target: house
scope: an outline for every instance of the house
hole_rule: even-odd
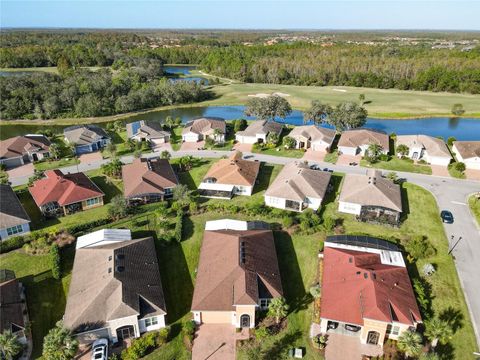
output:
[[[321,151],[326,152],[330,151],[333,142],[336,134],[335,130],[325,128],[314,125],[307,125],[303,126],[297,126],[290,132],[288,136],[292,138],[296,141],[295,148],[298,149],[311,149],[314,151]]]
[[[377,130],[360,128],[358,129],[348,130],[343,132],[340,137],[338,144],[338,150],[343,154],[355,156],[360,154],[360,155],[364,156],[366,151],[371,144],[379,144],[382,148],[382,153],[388,154],[389,150],[389,136],[385,132]]]
[[[471,169],[480,170],[480,141],[455,141],[452,146],[452,150],[455,154],[458,161],[464,163],[467,169]]]
[[[215,198],[224,198],[229,199],[234,195],[242,195],[251,196],[260,168],[260,162],[246,160],[242,159],[242,153],[237,151],[233,153],[228,159],[221,159],[212,165],[200,184],[198,188],[198,192],[200,196]]]
[[[127,133],[127,138],[140,142],[146,142],[150,143],[153,148],[161,144],[169,142],[170,136],[170,132],[164,131],[160,123],[158,122],[140,120],[140,121],[133,122],[126,125]]]
[[[374,221],[385,222],[396,225],[399,222],[402,211],[401,187],[388,179],[382,177],[382,173],[377,170],[367,170],[366,175],[356,174],[347,174],[344,179],[339,198],[339,212],[347,213],[357,215],[358,219],[362,221]]]
[[[81,210],[85,210],[98,207],[104,204],[103,200],[104,194],[84,173],[63,174],[60,170],[46,170],[45,177],[34,182],[29,191],[40,210],[45,216],[56,216],[67,215]]]
[[[225,141],[226,128],[226,124],[224,119],[220,118],[210,117],[201,118],[195,119],[186,123],[182,131],[182,141],[187,142],[195,142],[204,140],[208,138],[214,139],[215,141],[220,143]]]
[[[396,146],[403,145],[407,146],[409,150],[407,156],[414,160],[425,160],[428,164],[437,165],[448,166],[452,158],[449,149],[443,140],[433,137],[425,135],[398,135],[396,141]]]
[[[301,212],[308,208],[315,210],[319,209],[327,191],[330,181],[331,173],[310,169],[307,162],[300,162],[296,161],[286,164],[267,190],[265,194],[265,204],[270,207]]]
[[[361,344],[377,345],[381,348],[386,338],[397,340],[400,334],[411,329],[415,329],[422,320],[402,254],[396,245],[380,239],[361,236],[351,236],[341,235],[327,237],[324,246],[324,250],[320,257],[323,264],[321,308],[321,332],[327,334],[331,333],[344,334],[358,338]]]
[[[74,261],[64,317],[64,325],[76,335],[80,343],[90,343],[99,338],[108,338],[114,343],[131,338],[137,338],[143,333],[165,327],[166,308],[154,242],[152,237],[132,240],[130,230],[104,229],[78,238]]]
[[[264,223],[226,220],[207,222],[201,249],[191,310],[193,314],[194,321],[198,324],[230,324],[237,328],[254,328],[256,320],[256,310],[267,309],[271,298],[281,297],[283,293],[280,274],[272,231],[267,228]]]
[[[71,126],[64,129],[64,137],[66,142],[75,146],[75,153],[78,155],[86,153],[94,152],[100,150],[107,144],[110,142],[110,138],[104,129],[98,126],[94,125],[74,125],[76,126]]]
[[[134,159],[132,163],[122,166],[122,176],[124,187],[124,197],[131,203],[147,203],[161,201],[172,196],[173,190],[178,184],[178,180],[173,169],[168,160],[156,158],[140,158]]]
[[[21,283],[16,279],[13,271],[4,269],[0,269],[0,333],[4,333],[4,331],[11,331],[17,338],[21,344],[27,344],[26,327],[28,320],[24,289]]]
[[[31,162],[39,161],[50,156],[49,149],[51,142],[44,135],[34,134],[30,134],[23,136],[19,136],[0,141],[0,164],[3,164],[7,168],[11,168],[23,165],[26,163]]]
[[[3,240],[10,238],[8,237],[23,235],[30,232],[30,219],[12,188],[8,185],[0,184],[0,241]]]
[[[250,123],[246,129],[242,131],[238,131],[235,136],[237,142],[246,144],[263,143],[267,143],[267,138],[270,133],[275,133],[279,138],[283,129],[283,124],[273,121],[262,120],[258,120]]]

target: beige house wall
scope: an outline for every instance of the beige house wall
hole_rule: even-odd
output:
[[[236,307],[235,326],[238,328],[242,327],[241,326],[240,322],[241,316],[245,314],[250,316],[250,328],[254,328],[255,326],[255,314],[256,306],[254,305],[237,305]]]
[[[138,324],[138,319],[137,315],[133,315],[133,316],[126,317],[118,319],[113,320],[108,322],[108,326],[110,330],[110,338],[114,343],[118,341],[116,330],[121,327],[128,325],[132,325],[134,327],[135,337],[139,337],[140,336],[140,332]]]
[[[82,210],[86,210],[102,206],[104,205],[103,198],[103,196],[99,196],[99,203],[89,206],[87,206],[87,201],[82,201]]]
[[[379,338],[378,343],[381,347],[385,339],[386,331],[386,330],[388,323],[375,320],[368,319],[364,319],[364,325],[362,328],[360,336],[360,340],[363,344],[367,343],[367,339],[369,331],[375,331],[379,333],[380,334]]]
[[[201,323],[210,324],[231,324],[232,322],[232,311],[204,311],[200,312],[200,319]]]

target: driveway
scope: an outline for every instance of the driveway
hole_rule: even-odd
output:
[[[349,163],[354,162],[355,162],[360,165],[360,161],[362,157],[361,155],[355,155],[357,156],[343,154],[341,155],[339,155],[336,165],[349,165]]]
[[[89,164],[97,162],[102,160],[103,158],[102,153],[98,151],[96,152],[94,152],[80,155],[79,158],[80,163],[83,164]]]
[[[235,350],[236,334],[235,329],[232,325],[214,324],[201,324],[197,330],[192,351],[192,360],[235,360]]]
[[[173,150],[170,143],[160,143],[162,144],[158,144],[153,148],[151,149],[155,152],[161,152],[165,150],[170,152],[170,154]]]
[[[243,153],[244,152],[251,152],[252,150],[252,144],[245,144],[237,143],[233,145],[233,150],[239,151]]]
[[[203,141],[200,141],[196,142],[183,142],[181,146],[180,151],[197,151],[197,150],[202,148],[205,146],[205,142]]]
[[[430,165],[430,166],[432,170],[432,175],[437,176],[446,177],[450,177],[450,175],[446,166],[436,165]]]
[[[480,170],[470,169],[466,169],[465,172],[466,178],[470,180],[480,180]]]
[[[8,175],[13,187],[14,186],[29,182],[28,181],[28,178],[32,176],[34,173],[34,166],[31,162],[26,164],[12,169],[7,170]]]
[[[323,162],[326,152],[320,151],[314,151],[311,149],[307,149],[307,150],[302,158],[302,160],[312,161],[319,162]]]
[[[358,336],[354,336],[330,333],[329,332],[328,337],[327,345],[325,349],[325,360],[343,360],[347,359],[352,360],[362,360],[362,355],[373,356],[379,356],[383,355],[383,351],[380,346],[374,345],[361,344]]]

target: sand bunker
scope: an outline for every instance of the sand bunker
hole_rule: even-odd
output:
[[[276,93],[269,94],[265,93],[249,94],[248,97],[266,98],[267,97],[274,95],[282,97],[289,97],[290,95],[290,94],[278,92],[274,92]]]
[[[332,89],[333,91],[342,92],[347,92],[347,90],[343,89],[334,89],[336,88]]]

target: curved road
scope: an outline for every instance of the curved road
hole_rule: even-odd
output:
[[[480,343],[480,229],[470,211],[467,201],[468,196],[480,191],[480,182],[412,173],[396,172],[400,178],[404,178],[409,182],[419,185],[430,191],[435,197],[440,209],[449,209],[453,214],[456,221],[452,224],[443,224],[450,243],[450,248],[455,244],[459,237],[463,237],[452,252],[470,313],[477,341],[477,348]],[[176,158],[188,155],[206,158],[216,158],[230,155],[229,151],[218,151],[202,150],[200,151],[180,151],[172,152],[172,157]],[[285,164],[295,159],[244,152],[244,155],[249,155],[252,159],[275,164]],[[330,163],[308,161],[312,163],[317,163],[323,168],[327,167],[336,171],[346,173],[364,173],[366,168],[348,166],[334,165]],[[106,163],[110,160],[100,160],[87,164],[83,163],[78,165],[78,171],[86,171],[100,168],[102,164]],[[28,183],[28,177],[11,178],[12,186],[22,185]],[[77,166],[71,166],[60,169],[65,172],[77,172]],[[127,163],[134,161],[132,156],[123,156],[120,161]],[[157,152],[143,155],[145,157],[154,157],[159,155]]]

